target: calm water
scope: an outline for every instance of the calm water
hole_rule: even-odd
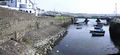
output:
[[[84,25],[80,26],[83,28],[81,29],[76,29],[77,26],[75,25],[70,25],[68,28],[68,32],[66,36],[59,42],[59,44],[54,47],[53,50],[49,55],[104,55],[116,53],[118,52],[118,51],[117,47],[116,49],[112,42],[110,38],[109,31],[109,26],[104,26],[103,28],[105,31],[105,36],[99,37],[92,37],[91,33],[89,33],[91,29],[94,29],[93,25],[97,24],[96,23],[95,21],[97,20],[93,19],[88,19],[90,20],[88,24],[89,25]],[[83,19],[79,19],[80,22],[84,20]],[[105,20],[102,20],[102,22],[105,22]]]

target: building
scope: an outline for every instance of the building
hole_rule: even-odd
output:
[[[35,13],[35,7],[33,6],[35,6],[33,2],[30,0],[18,0],[17,6],[19,7],[19,10],[24,11],[30,13]]]
[[[33,2],[30,0],[0,0],[0,5],[11,7],[16,8],[21,11],[24,11],[30,13],[35,13],[35,9],[34,6],[35,6]]]
[[[36,16],[42,16],[40,15],[46,12],[44,10],[37,7],[36,7],[35,11],[36,9]]]

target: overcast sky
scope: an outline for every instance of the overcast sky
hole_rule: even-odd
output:
[[[49,11],[47,10],[52,10],[53,12],[53,10],[66,12],[79,13],[89,13],[104,14],[114,14],[115,8],[115,2],[117,2],[118,9],[118,13],[120,13],[120,0],[38,0],[37,3],[39,7],[39,8]]]

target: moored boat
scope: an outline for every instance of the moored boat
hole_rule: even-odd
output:
[[[82,27],[81,26],[77,26],[76,29],[82,29]]]
[[[92,33],[92,36],[104,36],[105,31],[102,29],[97,29],[93,30],[90,30],[90,33]]]
[[[106,32],[102,29],[97,29],[93,30],[90,30],[90,33],[104,33]]]
[[[104,33],[98,33],[94,32],[96,33],[92,33],[92,36],[104,36]]]

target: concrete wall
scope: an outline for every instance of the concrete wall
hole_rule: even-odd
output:
[[[69,24],[71,20],[70,17],[65,17],[64,19],[60,19],[51,17],[37,17],[31,14],[26,13],[18,11],[6,9],[4,8],[0,8],[0,55],[36,55],[34,54],[39,55],[46,55],[48,51],[48,50],[52,50],[52,48],[54,44],[54,42],[58,39],[63,36],[63,35],[66,31],[66,30],[65,26]]]

